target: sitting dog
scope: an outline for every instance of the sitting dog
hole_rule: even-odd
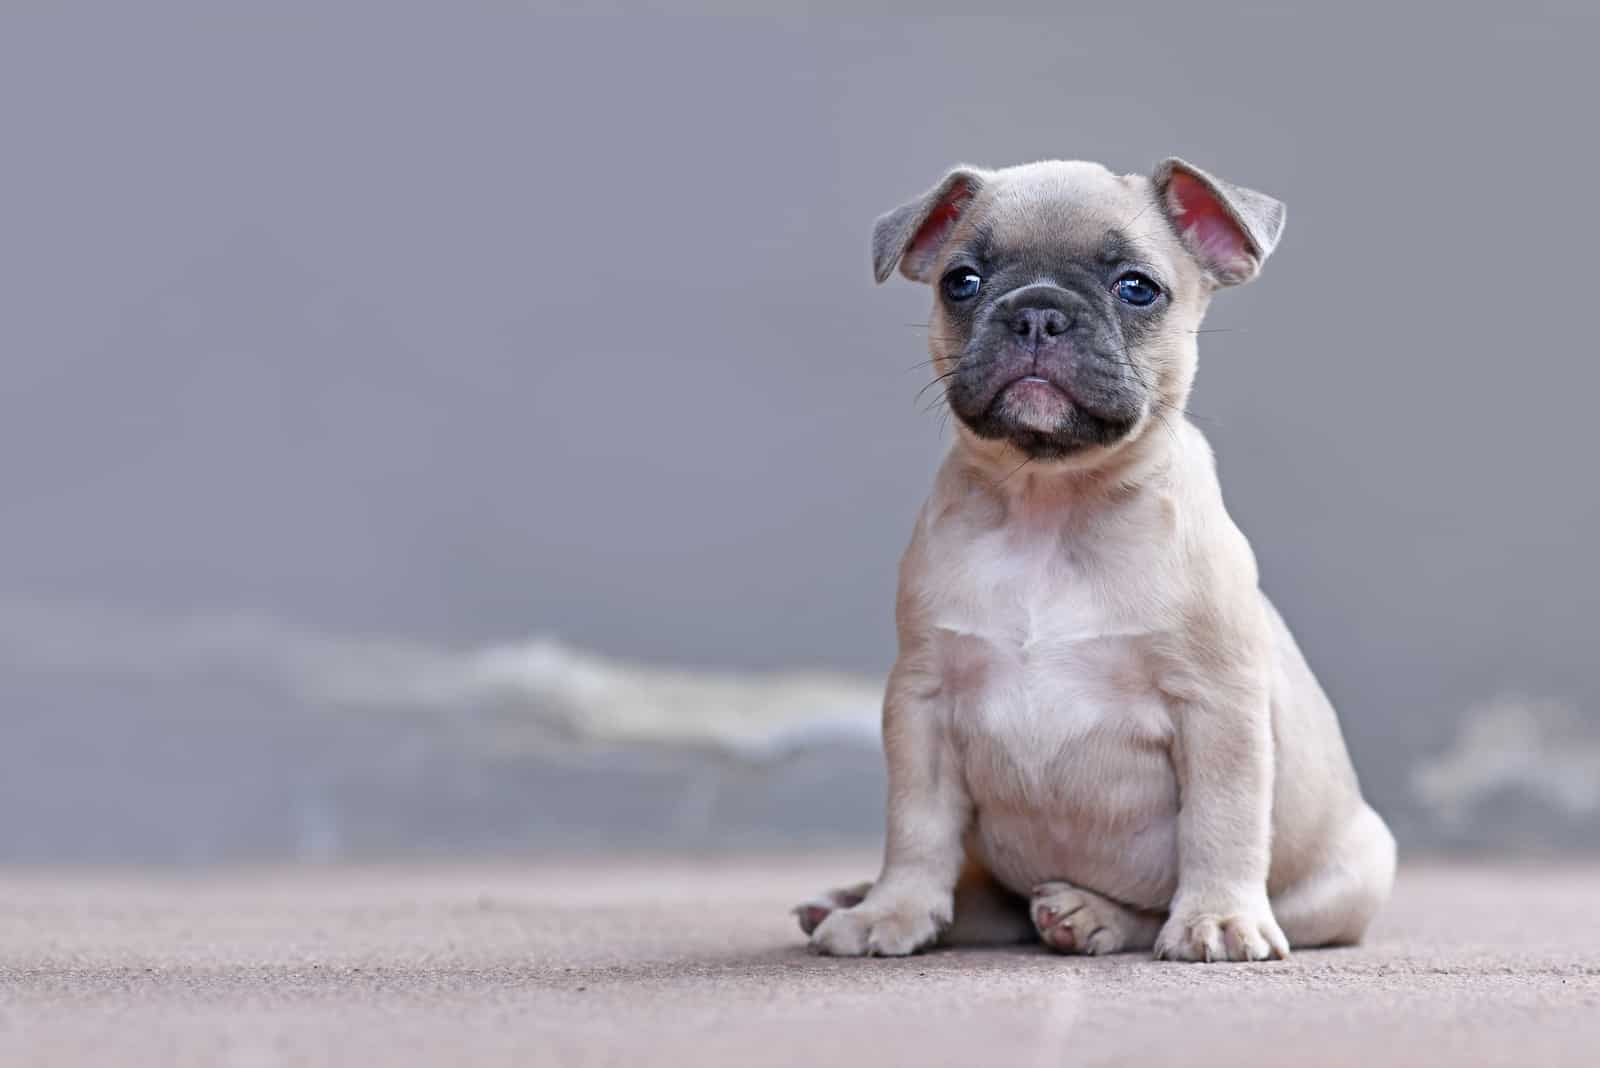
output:
[[[1362,796],[1333,710],[1279,614],[1261,591],[1251,546],[1226,513],[1209,444],[1183,413],[1196,368],[1199,326],[1215,290],[1253,279],[1278,240],[1286,217],[1282,203],[1170,158],[1148,176],[1116,175],[1096,163],[1050,161],[992,171],[959,166],[924,195],[878,219],[872,241],[877,281],[894,272],[935,287],[929,350],[957,430],[901,564],[897,608],[898,656],[888,681],[882,721],[889,790],[884,865],[876,882],[826,893],[796,909],[814,950],[831,955],[904,955],[932,945],[1040,940],[1058,951],[1101,955],[1140,948],[1170,961],[1256,961],[1287,956],[1290,948],[1356,942],[1392,888],[1395,840]]]

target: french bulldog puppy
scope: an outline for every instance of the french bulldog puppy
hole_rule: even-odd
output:
[[[1095,163],[1050,161],[998,170],[956,167],[925,194],[878,219],[872,239],[877,281],[894,272],[935,287],[929,349],[957,430],[901,564],[897,610],[899,654],[888,682],[882,722],[889,781],[886,856],[876,882],[825,893],[795,910],[816,951],[841,956],[908,954],[934,944],[1040,940],[1058,951],[1098,955],[1142,948],[1170,961],[1261,961],[1305,947],[1358,941],[1392,888],[1396,844],[1382,820],[1364,801],[1333,709],[1259,581],[1251,546],[1226,513],[1209,444],[1183,413],[1196,369],[1198,328],[1216,290],[1253,279],[1279,239],[1286,212],[1279,201],[1170,158],[1148,176],[1118,175]]]

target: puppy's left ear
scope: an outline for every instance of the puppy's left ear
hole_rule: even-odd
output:
[[[1174,156],[1160,163],[1151,177],[1163,209],[1190,252],[1218,285],[1237,285],[1251,280],[1278,242],[1285,222],[1286,210],[1284,203],[1259,192],[1225,182]]]

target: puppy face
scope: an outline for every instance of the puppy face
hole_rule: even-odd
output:
[[[874,236],[875,264],[880,281],[899,263],[902,272],[935,288],[929,348],[951,409],[965,435],[1007,443],[1029,459],[1089,464],[1142,435],[1155,417],[1182,407],[1193,379],[1196,330],[1214,288],[1252,278],[1282,230],[1283,206],[1267,197],[1227,185],[1179,161],[1167,161],[1152,177],[1115,175],[1096,163],[1045,162],[991,172],[959,167],[929,193],[879,220]]]

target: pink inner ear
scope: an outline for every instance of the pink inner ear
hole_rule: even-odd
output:
[[[1201,181],[1181,171],[1174,171],[1168,183],[1167,194],[1169,205],[1187,241],[1201,262],[1225,278],[1248,277],[1256,265],[1250,240],[1219,201]]]
[[[909,273],[919,277],[931,269],[935,257],[976,192],[969,182],[959,180],[930,213],[914,237],[903,257]]]

